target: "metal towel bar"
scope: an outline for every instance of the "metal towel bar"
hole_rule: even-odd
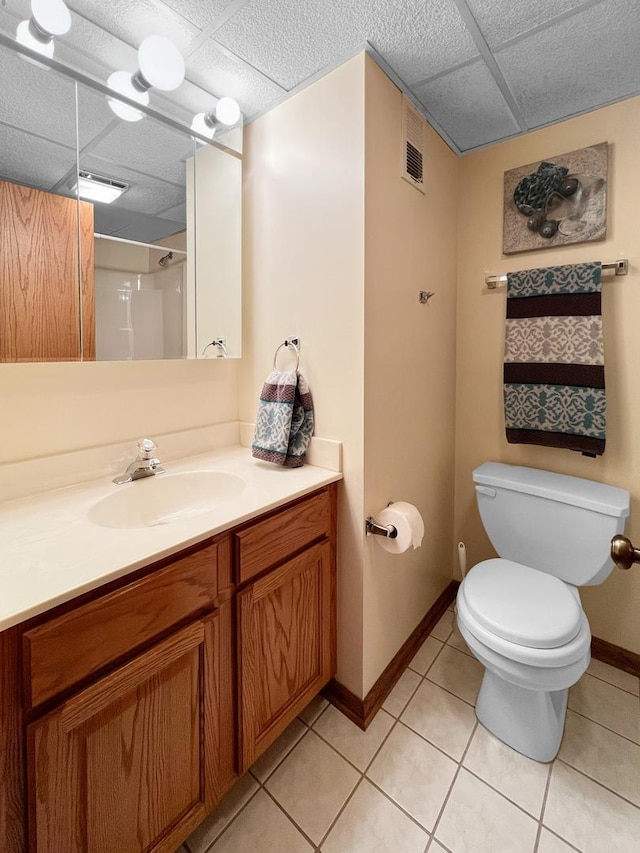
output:
[[[628,273],[629,264],[628,259],[619,259],[615,261],[604,263],[601,266],[603,272],[614,272],[616,276],[625,275]],[[495,290],[498,283],[507,283],[507,275],[495,276],[497,275],[493,275],[485,277],[485,284],[489,290]]]

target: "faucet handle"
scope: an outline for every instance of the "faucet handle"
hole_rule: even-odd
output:
[[[154,452],[157,448],[157,444],[152,439],[146,438],[142,438],[137,443],[140,459],[148,460],[152,458]]]

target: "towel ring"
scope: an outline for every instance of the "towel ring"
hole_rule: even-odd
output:
[[[288,339],[278,346],[275,352],[273,362],[273,369],[277,371],[277,358],[279,351],[283,348],[291,348],[295,351],[296,355],[296,365],[295,369],[298,370],[300,358],[300,355],[298,339]]]
[[[222,351],[215,356],[218,358],[227,358],[226,338],[219,338],[219,339],[215,339],[210,342],[203,348],[202,353],[202,357],[206,357],[206,353],[209,347],[215,346]]]

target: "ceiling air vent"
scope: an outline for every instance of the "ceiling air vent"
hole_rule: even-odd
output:
[[[424,184],[423,161],[424,141],[426,121],[421,114],[403,94],[402,113],[402,167],[401,176],[409,183],[424,194],[425,191]]]

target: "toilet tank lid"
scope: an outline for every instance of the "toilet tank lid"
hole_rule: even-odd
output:
[[[630,497],[628,490],[585,479],[538,469],[493,462],[485,462],[473,471],[473,481],[478,484],[500,488],[532,495],[584,508],[607,515],[624,518],[629,516]]]

